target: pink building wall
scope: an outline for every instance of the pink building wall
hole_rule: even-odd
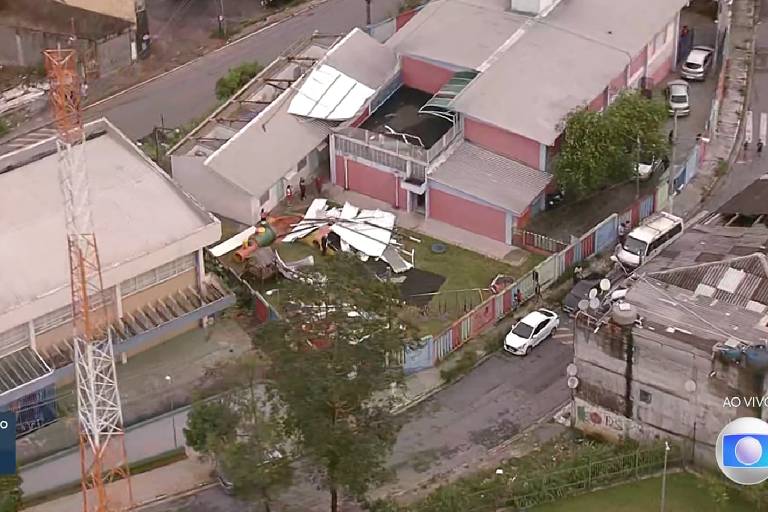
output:
[[[402,13],[395,18],[396,31],[401,29],[406,24],[418,13],[418,9],[413,9]]]
[[[397,180],[394,174],[385,171],[381,171],[347,158],[348,185],[350,190],[387,202],[394,206],[395,204],[395,195],[397,192]]]
[[[454,72],[431,63],[416,58],[405,56],[401,56],[401,64],[403,83],[407,86],[429,93],[434,94],[453,76]]]
[[[428,192],[429,216],[430,218],[506,243],[506,215],[504,211],[469,200],[443,191],[435,188],[430,188]]]
[[[399,196],[399,203],[397,207],[402,210],[407,210],[407,198],[408,192],[400,186],[399,179],[397,185],[398,189],[397,192]]]
[[[647,44],[632,60],[630,68],[630,77],[635,75],[638,71],[644,67],[646,63],[647,51]]]
[[[345,177],[344,164],[345,160],[343,156],[337,155],[333,158],[335,158],[335,184],[340,187],[345,188]]]
[[[540,154],[540,144],[533,140],[475,120],[464,117],[464,135],[467,140],[503,156],[519,161],[537,169],[541,169]]]

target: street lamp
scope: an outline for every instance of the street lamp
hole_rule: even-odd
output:
[[[172,379],[170,375],[166,375],[165,379],[169,386],[170,393],[171,413],[171,418],[173,437],[174,445],[174,449],[178,449],[178,444],[176,428],[175,420],[174,401],[171,385]]]
[[[666,476],[667,468],[668,454],[671,448],[667,441],[665,441],[665,448],[663,469],[662,480],[661,500],[660,511],[663,512],[665,511],[665,505],[666,483]]]

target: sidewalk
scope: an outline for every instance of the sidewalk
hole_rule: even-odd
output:
[[[132,491],[135,505],[142,505],[165,496],[177,495],[205,485],[211,481],[211,466],[207,464],[194,459],[185,459],[170,465],[137,475],[132,476]],[[82,494],[76,493],[24,509],[27,512],[82,512]]]
[[[731,167],[738,153],[743,135],[741,128],[750,91],[756,17],[754,0],[735,0],[732,4],[732,12],[730,44],[727,50],[730,54],[727,60],[724,91],[715,130],[715,134],[706,151],[706,157],[695,177],[671,200],[674,213],[685,218],[693,216],[701,207],[701,203],[705,200],[723,172],[721,166],[727,164],[727,168]]]

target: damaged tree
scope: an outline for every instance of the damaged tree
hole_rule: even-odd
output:
[[[408,331],[395,315],[400,307],[396,288],[373,277],[357,259],[340,254],[329,264],[322,286],[297,282],[281,293],[285,311],[282,318],[258,330],[253,343],[271,359],[270,384],[285,412],[283,423],[286,435],[296,440],[298,455],[309,464],[330,494],[330,511],[338,512],[341,492],[362,500],[367,490],[384,476],[386,460],[394,444],[399,426],[390,412],[393,404],[392,386],[402,383],[403,373],[400,365],[390,364],[391,356],[402,352]]]

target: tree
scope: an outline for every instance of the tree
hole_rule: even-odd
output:
[[[223,101],[229,98],[245,85],[260,72],[264,68],[257,62],[243,64],[234,68],[229,69],[228,73],[224,76],[218,79],[215,86],[216,95],[218,99]]]
[[[253,343],[271,359],[270,385],[284,407],[283,428],[296,442],[300,454],[312,467],[330,493],[330,512],[338,511],[339,492],[344,491],[361,500],[368,489],[385,475],[385,464],[400,427],[390,413],[392,405],[391,385],[402,383],[402,369],[388,364],[390,355],[402,350],[408,331],[396,316],[399,305],[397,290],[389,283],[378,281],[357,259],[338,254],[328,264],[322,279],[316,277],[313,284],[299,282],[281,291],[284,312],[280,320],[271,322],[256,332]]]
[[[16,475],[8,475],[0,477],[0,512],[18,512],[21,508],[22,494],[21,485],[22,481],[17,471]]]
[[[198,401],[193,404],[187,419],[187,426],[184,430],[187,445],[199,453],[211,456],[214,455],[218,446],[234,440],[239,418],[225,402],[213,401]]]
[[[662,102],[646,99],[637,91],[625,91],[602,113],[582,108],[570,113],[564,121],[564,139],[562,147],[555,161],[555,174],[560,185],[570,195],[583,196],[600,189],[609,184],[623,181],[632,177],[636,169],[639,142],[640,155],[642,159],[651,156],[661,157],[667,153],[668,145],[662,130],[668,114]]]

